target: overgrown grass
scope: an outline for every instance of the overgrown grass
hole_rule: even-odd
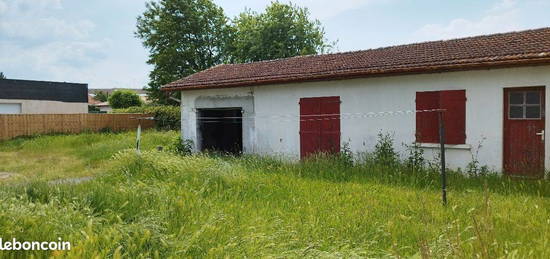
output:
[[[78,258],[103,257],[179,258],[184,257],[389,257],[413,256],[420,257],[496,258],[500,257],[545,258],[550,257],[550,194],[548,181],[510,181],[491,175],[470,178],[451,173],[449,181],[449,206],[441,206],[438,175],[428,170],[411,172],[398,165],[363,163],[350,164],[348,159],[340,157],[318,157],[302,163],[291,163],[252,156],[239,157],[179,156],[166,152],[148,151],[138,155],[129,150],[116,154],[108,165],[108,172],[90,182],[68,185],[49,185],[43,182],[36,182],[28,185],[6,186],[0,189],[0,232],[3,238],[15,237],[19,240],[55,240],[59,237],[72,242],[73,250],[63,252],[34,252],[38,257],[55,255]],[[24,255],[8,251],[1,251],[0,256]]]
[[[124,133],[86,133],[75,135],[59,135],[23,137],[12,140],[0,142],[0,172],[11,172],[16,176],[0,181],[0,185],[3,182],[49,180],[72,177],[82,177],[94,175],[105,171],[106,165],[111,157],[119,151],[130,148],[135,146],[135,132],[128,132]],[[150,130],[142,133],[142,146],[144,150],[151,149],[159,145],[167,146],[179,134],[174,131],[163,132]]]

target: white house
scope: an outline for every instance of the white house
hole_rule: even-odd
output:
[[[528,176],[541,173],[545,167],[550,168],[550,143],[545,141],[546,113],[545,101],[550,92],[545,90],[550,83],[550,28],[398,46],[362,51],[300,57],[232,65],[219,65],[166,85],[164,91],[182,91],[182,137],[194,141],[196,150],[217,149],[226,151],[272,155],[281,154],[298,159],[316,151],[338,152],[345,143],[355,152],[372,151],[379,132],[393,134],[396,150],[404,152],[405,146],[416,143],[422,147],[430,160],[439,153],[438,113],[442,112],[446,130],[447,162],[451,168],[465,167],[475,156],[482,165],[510,174]]]
[[[0,114],[63,114],[88,113],[87,84],[27,80],[5,79],[0,79]]]
[[[94,105],[95,106],[99,109],[100,112],[104,112],[107,113],[112,112],[113,109],[112,108],[109,103],[110,102],[101,102]]]

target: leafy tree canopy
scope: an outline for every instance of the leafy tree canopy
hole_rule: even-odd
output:
[[[227,44],[230,33],[230,25],[222,9],[214,4],[211,0],[159,0],[146,3],[146,10],[137,20],[137,27],[136,36],[142,40],[144,45],[150,52],[148,63],[155,66],[150,74],[150,82],[146,89],[150,98],[153,102],[165,104],[172,102],[160,90],[161,86],[199,71],[203,70],[227,60],[226,53]]]
[[[6,79],[6,78],[3,72],[0,72],[0,79]]]
[[[233,20],[234,33],[231,52],[232,61],[239,63],[266,60],[304,55],[324,53],[331,49],[334,44],[326,42],[324,29],[318,20],[313,20],[309,18],[309,12],[307,8],[302,8],[292,4],[284,4],[277,2],[273,2],[266,9],[264,13],[259,14],[248,10],[242,13]]]
[[[99,91],[95,94],[94,98],[99,101],[104,102],[108,101],[109,94],[107,93],[109,92]]]
[[[274,1],[266,9],[264,13],[258,13],[247,10],[236,17],[231,21],[227,18],[222,9],[214,4],[211,0],[160,0],[146,3],[146,10],[137,20],[137,26],[136,37],[142,40],[143,44],[150,52],[148,63],[155,66],[149,76],[151,80],[145,89],[148,93],[149,98],[153,103],[168,104],[177,104],[164,93],[159,90],[161,86],[192,74],[222,63],[238,63],[283,58],[301,55],[324,53],[331,49],[334,43],[327,43],[324,30],[319,21],[310,18],[308,8],[302,8],[292,4],[284,4]]]
[[[142,105],[142,102],[140,98],[135,92],[128,90],[116,90],[109,96],[108,100],[111,107],[115,109],[125,108]]]

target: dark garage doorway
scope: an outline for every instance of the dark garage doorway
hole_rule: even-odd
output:
[[[198,126],[200,137],[200,143],[201,151],[210,151],[237,154],[242,154],[242,130],[242,108],[224,108],[222,109],[198,109]]]

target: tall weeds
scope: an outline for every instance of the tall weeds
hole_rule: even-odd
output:
[[[451,171],[449,179],[449,206],[441,207],[439,197],[439,175],[428,169],[414,169],[405,161],[398,160],[387,143],[382,143],[377,155],[369,155],[370,160],[358,161],[349,156],[320,154],[300,163],[293,163],[280,159],[254,156],[224,157],[199,154],[182,156],[168,152],[144,151],[138,156],[133,150],[117,152],[104,169],[106,173],[91,181],[79,184],[53,185],[41,182],[0,187],[0,234],[2,238],[45,241],[61,238],[72,242],[73,249],[69,251],[41,252],[0,251],[0,257],[45,257],[56,256],[74,258],[116,257],[157,258],[202,257],[391,257],[455,258],[476,257],[490,258],[509,257],[548,258],[549,215],[548,181],[514,181],[494,175],[467,177]]]

